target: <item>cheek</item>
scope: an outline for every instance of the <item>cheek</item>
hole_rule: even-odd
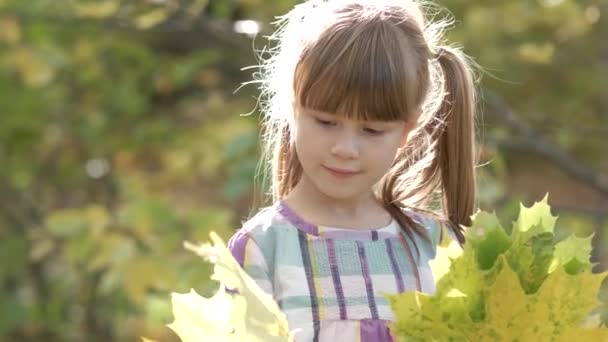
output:
[[[393,162],[395,158],[395,154],[393,153],[377,153],[373,155],[374,161],[374,167],[380,171],[384,170],[385,171],[392,166]]]
[[[313,132],[304,125],[300,125],[295,131],[294,141],[295,143],[295,149],[299,159],[302,164],[306,164],[310,161],[318,158],[319,151],[323,149],[319,146],[321,141],[321,137]]]
[[[399,143],[393,139],[387,139],[370,146],[367,154],[369,157],[370,163],[372,163],[376,169],[387,169],[391,167],[394,161],[398,151]]]

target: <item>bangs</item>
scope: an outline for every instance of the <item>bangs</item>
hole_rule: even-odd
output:
[[[333,31],[328,29],[325,35],[305,48],[301,59],[295,70],[294,91],[296,103],[303,107],[318,111],[344,116],[352,119],[382,121],[406,120],[423,102],[429,85],[429,74],[426,59],[418,56],[405,35],[396,25],[385,20],[372,22],[356,23]]]

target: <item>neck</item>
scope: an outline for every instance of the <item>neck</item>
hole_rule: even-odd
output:
[[[345,226],[380,227],[390,222],[390,216],[375,197],[372,190],[355,198],[338,199],[329,197],[316,189],[304,175],[298,183],[284,200],[291,208],[295,210],[304,217],[317,224],[322,224],[330,226]]]

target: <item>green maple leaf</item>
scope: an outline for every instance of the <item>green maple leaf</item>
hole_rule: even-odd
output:
[[[551,271],[555,269],[560,265],[565,265],[568,273],[574,274],[587,269],[590,269],[592,265],[589,261],[589,257],[591,253],[591,241],[593,237],[593,234],[585,238],[580,238],[572,235],[557,244],[556,243],[554,257],[551,264]]]
[[[545,232],[537,235],[531,236],[525,244],[515,244],[505,254],[511,267],[518,275],[522,286],[527,293],[532,293],[536,292],[544,280],[549,274],[551,270],[550,266],[554,258],[554,237],[552,233]]]
[[[480,269],[485,270],[490,269],[494,264],[499,255],[503,253],[511,246],[511,242],[508,237],[495,214],[491,214],[486,212],[479,212],[472,217],[473,221],[473,226],[467,229],[467,242],[475,251],[476,256]]]
[[[548,204],[548,194],[539,202],[535,203],[532,207],[527,208],[520,203],[520,213],[516,222],[514,222],[514,226],[512,232],[513,243],[520,244],[524,243],[532,237],[544,233],[554,233],[554,229],[557,218],[551,214],[550,206]]]

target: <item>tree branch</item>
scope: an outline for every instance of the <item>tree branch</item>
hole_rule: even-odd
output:
[[[485,90],[483,94],[483,98],[489,107],[484,111],[484,115],[504,124],[514,132],[514,137],[504,138],[493,138],[489,141],[501,147],[529,153],[533,153],[559,166],[564,172],[595,189],[605,197],[608,198],[608,179],[602,176],[591,168],[562,149],[557,145],[545,139],[531,127],[527,125],[520,119],[518,114],[509,106],[503,98],[490,91]]]

